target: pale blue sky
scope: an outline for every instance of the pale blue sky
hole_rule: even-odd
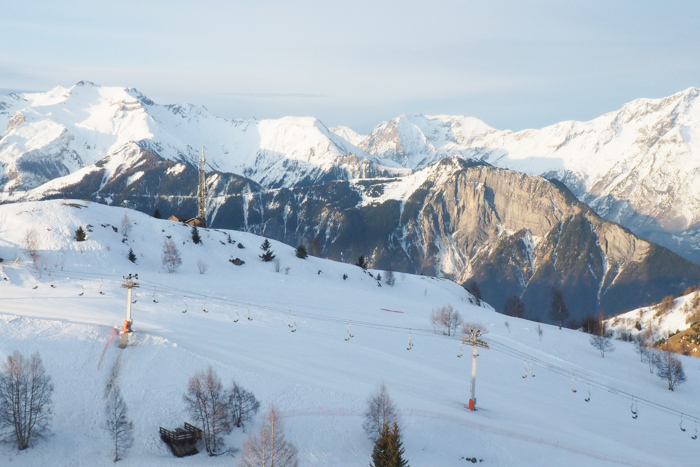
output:
[[[472,115],[500,129],[537,128],[566,119],[589,120],[637,97],[661,97],[700,84],[700,1],[591,0],[525,1],[521,0],[343,1],[182,1],[22,1],[5,2],[0,11],[0,89],[45,90],[86,80],[105,85],[135,87],[158,103],[198,103],[225,117],[262,118],[311,114],[330,126],[347,125],[363,133],[380,122],[404,113]]]

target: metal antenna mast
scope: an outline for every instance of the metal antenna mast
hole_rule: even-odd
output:
[[[139,288],[138,278],[138,274],[134,275],[130,274],[125,277],[123,275],[123,280],[121,287],[127,289],[127,301],[126,318],[124,322],[124,326],[122,336],[120,340],[120,348],[125,348],[128,338],[128,333],[132,332],[131,328],[133,321],[131,317],[132,293],[132,288]]]
[[[460,343],[471,345],[473,346],[471,380],[471,396],[468,407],[472,411],[476,410],[475,382],[476,380],[476,359],[478,355],[476,347],[489,348],[487,342],[480,339],[481,331],[470,330],[469,336],[463,336]]]
[[[204,148],[202,148],[202,154],[199,160],[199,176],[197,197],[198,203],[198,211],[197,216],[204,225],[206,224],[206,196],[207,198],[206,184],[205,169],[206,163],[204,153]]]

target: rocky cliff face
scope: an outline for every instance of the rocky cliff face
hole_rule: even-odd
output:
[[[324,256],[343,261],[355,261],[360,254],[368,256],[373,267],[448,277],[462,283],[473,278],[480,284],[485,299],[500,310],[510,294],[522,297],[531,317],[546,320],[553,285],[563,290],[574,321],[602,310],[608,315],[659,299],[700,281],[700,268],[669,251],[639,238],[621,226],[606,221],[577,199],[562,185],[557,185],[542,178],[452,158],[403,179],[364,181],[358,183],[334,182],[323,186],[258,192],[231,196],[221,203],[212,226],[244,229],[294,244],[316,244]]]

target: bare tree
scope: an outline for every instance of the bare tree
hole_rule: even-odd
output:
[[[259,410],[260,404],[253,394],[242,387],[234,380],[233,384],[228,396],[228,409],[230,414],[232,426],[244,428],[245,423],[251,420],[253,415]]]
[[[382,382],[374,394],[369,397],[367,401],[367,407],[364,413],[365,420],[363,424],[363,428],[370,438],[375,442],[381,434],[382,427],[386,424],[392,425],[398,422],[398,412],[396,407],[388,394],[385,383]]]
[[[226,394],[220,379],[211,366],[204,371],[200,371],[190,378],[187,391],[183,396],[190,413],[196,422],[202,426],[205,447],[210,456],[220,454],[224,445],[221,436],[231,431]]]
[[[482,334],[488,334],[488,328],[482,323],[466,321],[462,325],[460,329],[463,334],[469,334],[473,332],[478,332]]]
[[[208,269],[208,264],[202,260],[198,260],[197,264],[200,274],[205,274]]]
[[[46,373],[38,352],[34,353],[28,360],[20,352],[16,351],[4,362],[3,371],[0,375],[0,429],[6,440],[11,440],[16,443],[19,450],[25,450],[35,438],[44,438],[48,433],[51,420],[53,415],[51,397],[53,390],[51,379]]]
[[[448,305],[432,310],[430,317],[430,322],[435,328],[440,327],[445,335],[450,336],[459,326],[463,321],[461,314],[450,305]]]
[[[557,324],[561,330],[563,322],[569,315],[568,309],[564,301],[563,295],[559,289],[553,287],[552,292],[552,300],[550,304],[550,311],[549,309],[550,316]]]
[[[37,266],[39,243],[39,237],[38,233],[35,228],[31,228],[25,233],[24,242],[25,249],[28,251],[35,267]]]
[[[668,348],[663,348],[661,352],[660,358],[657,359],[656,364],[658,376],[668,382],[668,389],[673,391],[676,386],[686,381],[686,377],[680,359]]]
[[[395,276],[392,268],[390,267],[386,270],[384,278],[386,284],[392,287],[395,283]]]
[[[133,424],[129,419],[127,413],[127,406],[123,399],[118,384],[113,384],[107,397],[105,409],[106,417],[104,427],[109,433],[114,445],[114,462],[119,461],[133,444],[134,440],[133,433]]]
[[[162,259],[162,263],[166,268],[169,273],[174,273],[182,263],[181,257],[179,252],[173,240],[165,239],[163,246]]]
[[[121,221],[122,230],[123,238],[127,238],[129,233],[130,233],[132,226],[132,224],[127,214],[125,212],[124,216]]]
[[[599,350],[601,354],[601,358],[604,358],[606,351],[611,353],[614,349],[612,338],[613,332],[607,329],[607,324],[601,313],[598,318],[598,324],[595,328],[599,331],[590,337],[590,344],[595,348]]]
[[[255,436],[251,435],[243,445],[243,451],[239,463],[239,467],[298,467],[298,452],[296,447],[285,438],[279,412],[274,406],[270,406],[269,412],[266,416],[259,434]]]
[[[649,353],[648,349],[649,345],[649,341],[651,340],[651,336],[648,329],[638,333],[635,337],[633,342],[634,344],[635,352],[640,355],[640,362],[644,362],[647,357]]]

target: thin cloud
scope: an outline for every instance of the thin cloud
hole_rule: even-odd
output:
[[[260,98],[264,99],[277,98],[290,98],[313,99],[318,99],[327,98],[328,96],[322,94],[306,93],[220,93],[223,95],[233,97]]]

